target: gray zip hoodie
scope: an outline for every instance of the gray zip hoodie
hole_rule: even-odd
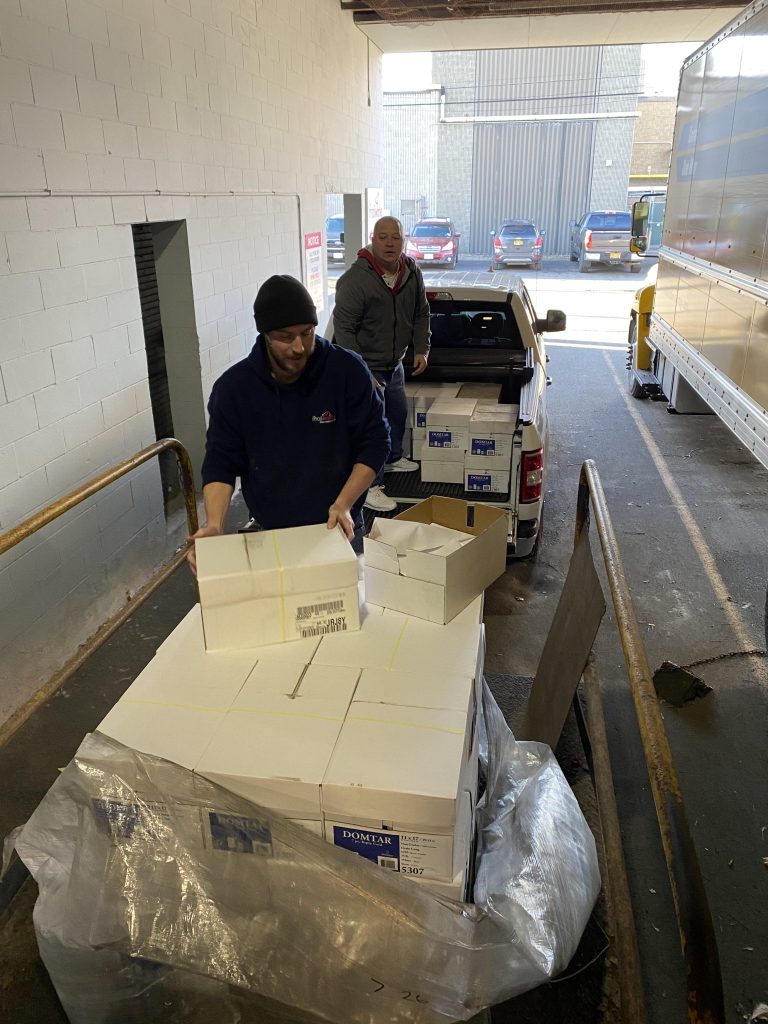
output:
[[[421,272],[410,257],[401,256],[397,280],[391,289],[383,279],[383,270],[376,262],[370,250],[364,247],[358,253],[358,260],[338,279],[333,317],[335,342],[343,347],[359,353],[373,372],[395,369],[412,341],[416,355],[427,355],[430,348],[429,308]]]

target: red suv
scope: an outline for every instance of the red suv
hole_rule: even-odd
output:
[[[405,254],[420,263],[429,263],[454,268],[458,260],[460,233],[456,232],[452,220],[445,218],[429,218],[417,221],[406,238]]]

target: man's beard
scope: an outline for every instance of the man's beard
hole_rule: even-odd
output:
[[[305,352],[301,357],[297,358],[277,353],[271,342],[268,342],[268,349],[273,368],[289,378],[295,378],[299,377],[306,367],[309,360],[315,349],[315,343],[313,338],[312,346],[309,352]]]

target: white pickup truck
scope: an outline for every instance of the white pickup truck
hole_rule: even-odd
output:
[[[532,553],[537,544],[542,514],[547,448],[547,360],[542,333],[565,330],[565,314],[559,310],[549,310],[545,319],[538,319],[523,280],[514,276],[504,287],[460,282],[448,275],[427,283],[431,323],[431,350],[427,372],[414,379],[414,383],[491,383],[501,385],[499,403],[514,406],[516,419],[512,441],[510,484],[507,492],[467,491],[463,484],[424,482],[420,472],[389,474],[386,478],[386,494],[398,502],[398,511],[433,494],[487,503],[507,509],[509,519],[508,548],[511,557],[523,557]],[[412,361],[412,351],[404,358],[407,373]],[[332,317],[326,335],[333,339]],[[415,447],[412,457],[419,458]]]

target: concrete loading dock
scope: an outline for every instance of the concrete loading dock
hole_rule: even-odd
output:
[[[537,664],[571,550],[576,478],[583,457],[600,450],[602,475],[652,668],[665,659],[681,664],[760,645],[765,579],[761,538],[765,536],[767,475],[730,440],[730,436],[715,418],[669,417],[661,405],[645,405],[633,416],[622,392],[622,353],[573,348],[553,354],[558,377],[571,385],[560,390],[553,415],[553,459],[543,544],[538,559],[516,565],[486,594],[487,670],[508,694],[507,707],[520,707],[509,677],[531,676]],[[700,670],[715,691],[704,700],[664,714],[713,913],[724,977],[727,1018],[766,999],[759,952],[767,941],[753,895],[763,878],[765,803],[765,687],[762,661],[735,657]],[[605,622],[595,644],[606,701],[607,725],[649,1002],[647,1019],[662,1022],[685,1019],[678,941],[642,760],[615,635]],[[83,700],[70,701],[75,685],[68,685],[30,720],[23,744],[20,733],[5,745],[3,777],[14,782],[3,802],[3,832],[24,819],[61,765],[137,670],[161,634],[167,632],[194,598],[185,568],[166,585],[162,600],[152,598],[143,626],[138,615],[125,628],[125,641],[108,646],[92,662]],[[598,929],[586,936],[588,953],[573,969],[586,968],[575,980],[545,987],[494,1013],[494,1019],[557,1020],[565,1002],[571,1020],[595,1020],[603,987],[603,940]],[[40,974],[24,923],[29,902],[19,918],[5,918],[2,926],[11,940],[9,973],[18,980]],[[592,790],[572,733],[562,751],[577,791]],[[20,1003],[8,1005],[18,1020],[60,1021],[52,995],[49,1010],[37,999],[25,1019]],[[671,462],[682,467],[673,502],[664,488],[673,486],[668,468]],[[47,768],[32,751],[48,751]],[[605,412],[598,422],[589,412],[597,407]],[[13,997],[14,988],[5,988],[3,1000]]]

